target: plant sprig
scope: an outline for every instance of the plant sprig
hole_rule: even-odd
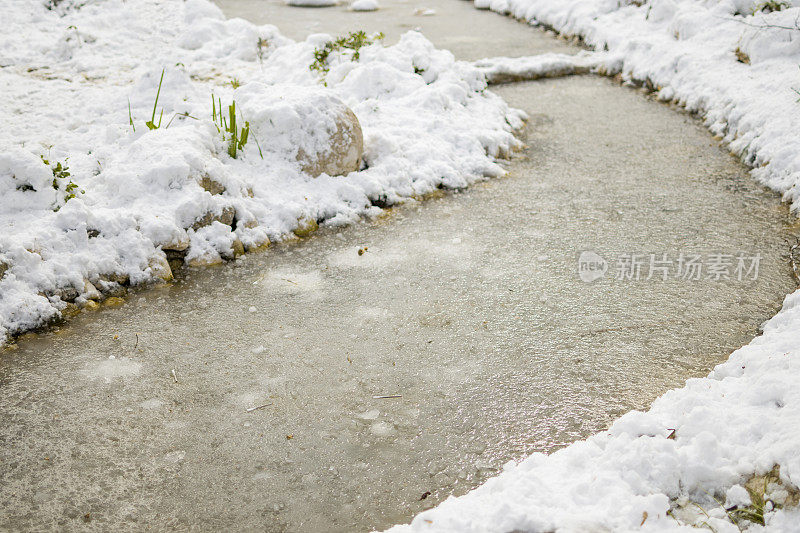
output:
[[[329,61],[330,55],[335,52],[341,52],[347,50],[351,50],[350,61],[358,61],[360,57],[360,49],[365,46],[372,44],[384,38],[384,33],[378,33],[369,37],[363,30],[354,32],[350,32],[347,36],[339,36],[335,40],[327,42],[322,48],[315,49],[314,54],[314,62],[309,66],[309,70],[316,71],[324,76],[328,73],[330,68]]]

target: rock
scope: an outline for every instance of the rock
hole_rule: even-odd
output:
[[[62,301],[67,302],[73,302],[79,295],[79,291],[74,287],[70,286],[68,287],[60,288],[55,291],[54,295],[59,297]]]
[[[334,119],[338,130],[330,136],[325,151],[314,153],[306,153],[302,149],[298,151],[297,159],[301,164],[302,170],[314,177],[324,173],[333,176],[345,175],[355,171],[359,170],[363,151],[363,135],[359,121],[351,109],[343,104],[331,110],[335,114]]]
[[[218,195],[224,193],[226,189],[224,186],[207,175],[203,175],[198,181],[198,184],[204,189],[213,195]]]
[[[102,296],[101,292],[87,279],[84,279],[84,285],[83,290],[80,296],[88,300],[101,300]]]
[[[109,273],[97,277],[101,282],[116,283],[120,285],[128,285],[130,281],[129,276],[123,273]]]
[[[61,315],[64,319],[73,317],[77,315],[80,311],[79,307],[73,303],[68,303],[61,311]]]
[[[96,301],[92,300],[87,300],[81,304],[82,309],[89,310],[95,310],[99,308],[99,304]]]
[[[201,228],[209,225],[216,221],[226,225],[231,226],[233,223],[236,212],[235,208],[229,206],[222,208],[221,213],[209,212],[197,219],[195,221],[190,227],[196,231]]]
[[[315,219],[306,218],[298,221],[298,226],[293,231],[295,235],[302,238],[308,236],[312,233],[318,230],[319,226]]]
[[[187,266],[192,267],[205,267],[217,265],[222,264],[223,260],[221,256],[217,254],[207,254],[200,257],[192,258],[186,262]]]
[[[220,254],[227,260],[232,260],[236,258],[245,254],[245,250],[242,241],[237,238],[232,242],[231,251]]]
[[[10,267],[11,266],[7,263],[2,261],[0,261],[0,279],[2,279],[7,271]]]
[[[185,251],[189,248],[190,244],[190,240],[187,234],[182,235],[174,238],[170,241],[161,245],[162,250],[167,251],[174,251],[181,252]]]
[[[165,255],[154,255],[150,260],[149,263],[153,277],[166,282],[173,280],[173,273]]]
[[[166,257],[168,263],[173,273],[178,270],[183,266],[188,250],[189,242],[188,237],[185,242],[185,248],[182,241],[178,248],[178,246],[172,245],[174,247],[168,248],[162,248]]]
[[[121,297],[126,293],[126,289],[120,283],[111,281],[107,281],[101,278],[94,282],[95,286],[106,296],[115,297]]]
[[[238,239],[235,239],[232,245],[234,258],[235,257],[243,256],[245,253],[245,249],[243,244],[242,241],[237,238]]]
[[[271,244],[271,240],[267,239],[263,242],[254,243],[245,245],[245,250],[249,253],[266,250]]]

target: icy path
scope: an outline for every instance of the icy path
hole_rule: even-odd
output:
[[[792,285],[781,240],[795,222],[774,196],[754,187],[744,168],[724,152],[694,120],[600,78],[570,78],[502,87],[498,92],[531,115],[527,158],[513,161],[509,177],[413,206],[398,208],[382,219],[273,249],[221,268],[193,273],[190,280],[134,296],[121,308],[81,316],[60,331],[24,341],[0,358],[0,530],[78,527],[84,519],[101,529],[178,528],[290,531],[367,530],[401,522],[452,493],[462,494],[509,460],[553,449],[602,429],[623,412],[645,407],[657,396],[691,376],[700,376],[755,335],[758,324],[773,314]],[[563,44],[519,23],[475,11],[469,4],[446,0],[424,4],[437,10],[437,17],[413,17],[413,3],[384,4],[384,12],[353,15],[339,8],[307,12],[273,5],[261,14],[286,29],[295,12],[326,22],[297,32],[351,30],[364,20],[388,32],[421,24],[438,46],[449,46],[464,58],[566,50]],[[757,283],[580,281],[576,274],[576,254],[586,248],[603,253],[705,251],[760,252],[764,257]],[[489,31],[498,40],[479,45]],[[448,26],[451,13],[460,16],[458,25]],[[397,393],[403,398],[373,399]]]

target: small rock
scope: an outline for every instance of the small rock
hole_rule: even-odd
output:
[[[270,240],[266,238],[265,242],[258,242],[250,244],[245,245],[245,250],[249,253],[266,250],[271,244]]]
[[[84,285],[83,290],[81,294],[82,297],[88,300],[98,300],[102,299],[102,295],[98,289],[87,279],[84,279]]]
[[[149,266],[154,277],[167,282],[173,279],[172,271],[165,255],[161,254],[150,257]]]
[[[189,248],[190,244],[190,240],[188,236],[184,231],[182,235],[173,237],[169,242],[161,244],[162,250],[166,252],[169,251],[181,252],[185,251]]]
[[[106,280],[101,277],[97,279],[94,283],[95,285],[104,295],[114,297],[121,297],[125,295],[126,289],[120,283]]]
[[[206,253],[204,255],[190,259],[191,260],[186,261],[186,265],[193,268],[202,267],[206,267],[218,265],[223,264],[223,260],[222,256],[217,253]]]
[[[327,150],[313,154],[308,154],[301,150],[298,151],[297,159],[301,164],[302,169],[312,176],[316,177],[323,173],[333,176],[345,175],[360,169],[363,150],[363,134],[359,121],[351,109],[342,102],[335,108],[331,109],[331,113],[336,113],[334,118],[337,126],[337,131],[329,137]]]
[[[58,289],[53,293],[57,296],[64,302],[73,302],[79,295],[78,290],[74,287],[71,286]]]
[[[207,175],[203,175],[198,181],[198,184],[204,189],[213,195],[218,195],[224,193],[226,189],[222,184],[214,180]]]
[[[245,249],[243,244],[241,240],[237,239],[235,239],[232,244],[233,252],[234,257],[238,257],[244,255],[245,253]]]
[[[86,300],[82,305],[82,309],[89,310],[95,310],[99,308],[99,304],[95,301],[93,300]]]
[[[319,226],[316,220],[309,218],[298,220],[298,227],[294,229],[294,234],[299,237],[303,238],[308,236],[312,233],[318,230]]]
[[[236,213],[235,208],[229,206],[223,208],[219,214],[212,212],[208,212],[204,215],[196,220],[190,227],[196,231],[201,228],[209,225],[216,221],[226,225],[231,226],[233,222]]]

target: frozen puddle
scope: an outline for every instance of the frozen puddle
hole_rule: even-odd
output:
[[[531,115],[526,158],[513,161],[509,177],[394,210],[380,219],[251,256],[223,268],[195,272],[188,281],[135,295],[122,307],[81,315],[62,330],[24,341],[0,357],[0,529],[64,529],[90,522],[100,529],[365,531],[409,520],[418,511],[476,486],[507,462],[537,451],[550,451],[602,429],[623,412],[645,407],[661,393],[707,371],[753,337],[793,285],[782,240],[794,223],[777,198],[753,185],[746,172],[694,120],[603,79],[581,77],[504,87],[498,92]],[[763,257],[756,282],[615,281],[612,273],[593,283],[582,283],[577,274],[577,255],[588,248],[610,259],[622,253],[760,253]],[[438,15],[412,18],[425,23],[458,12],[466,28],[481,21],[508,29],[480,55],[503,55],[502,39],[527,35],[527,53],[559,45],[533,29],[451,0],[425,3]],[[411,19],[414,5],[382,2],[381,12],[354,15],[343,7],[315,13],[327,24],[351,29],[351,17],[398,13]],[[297,9],[269,4],[271,10]]]

